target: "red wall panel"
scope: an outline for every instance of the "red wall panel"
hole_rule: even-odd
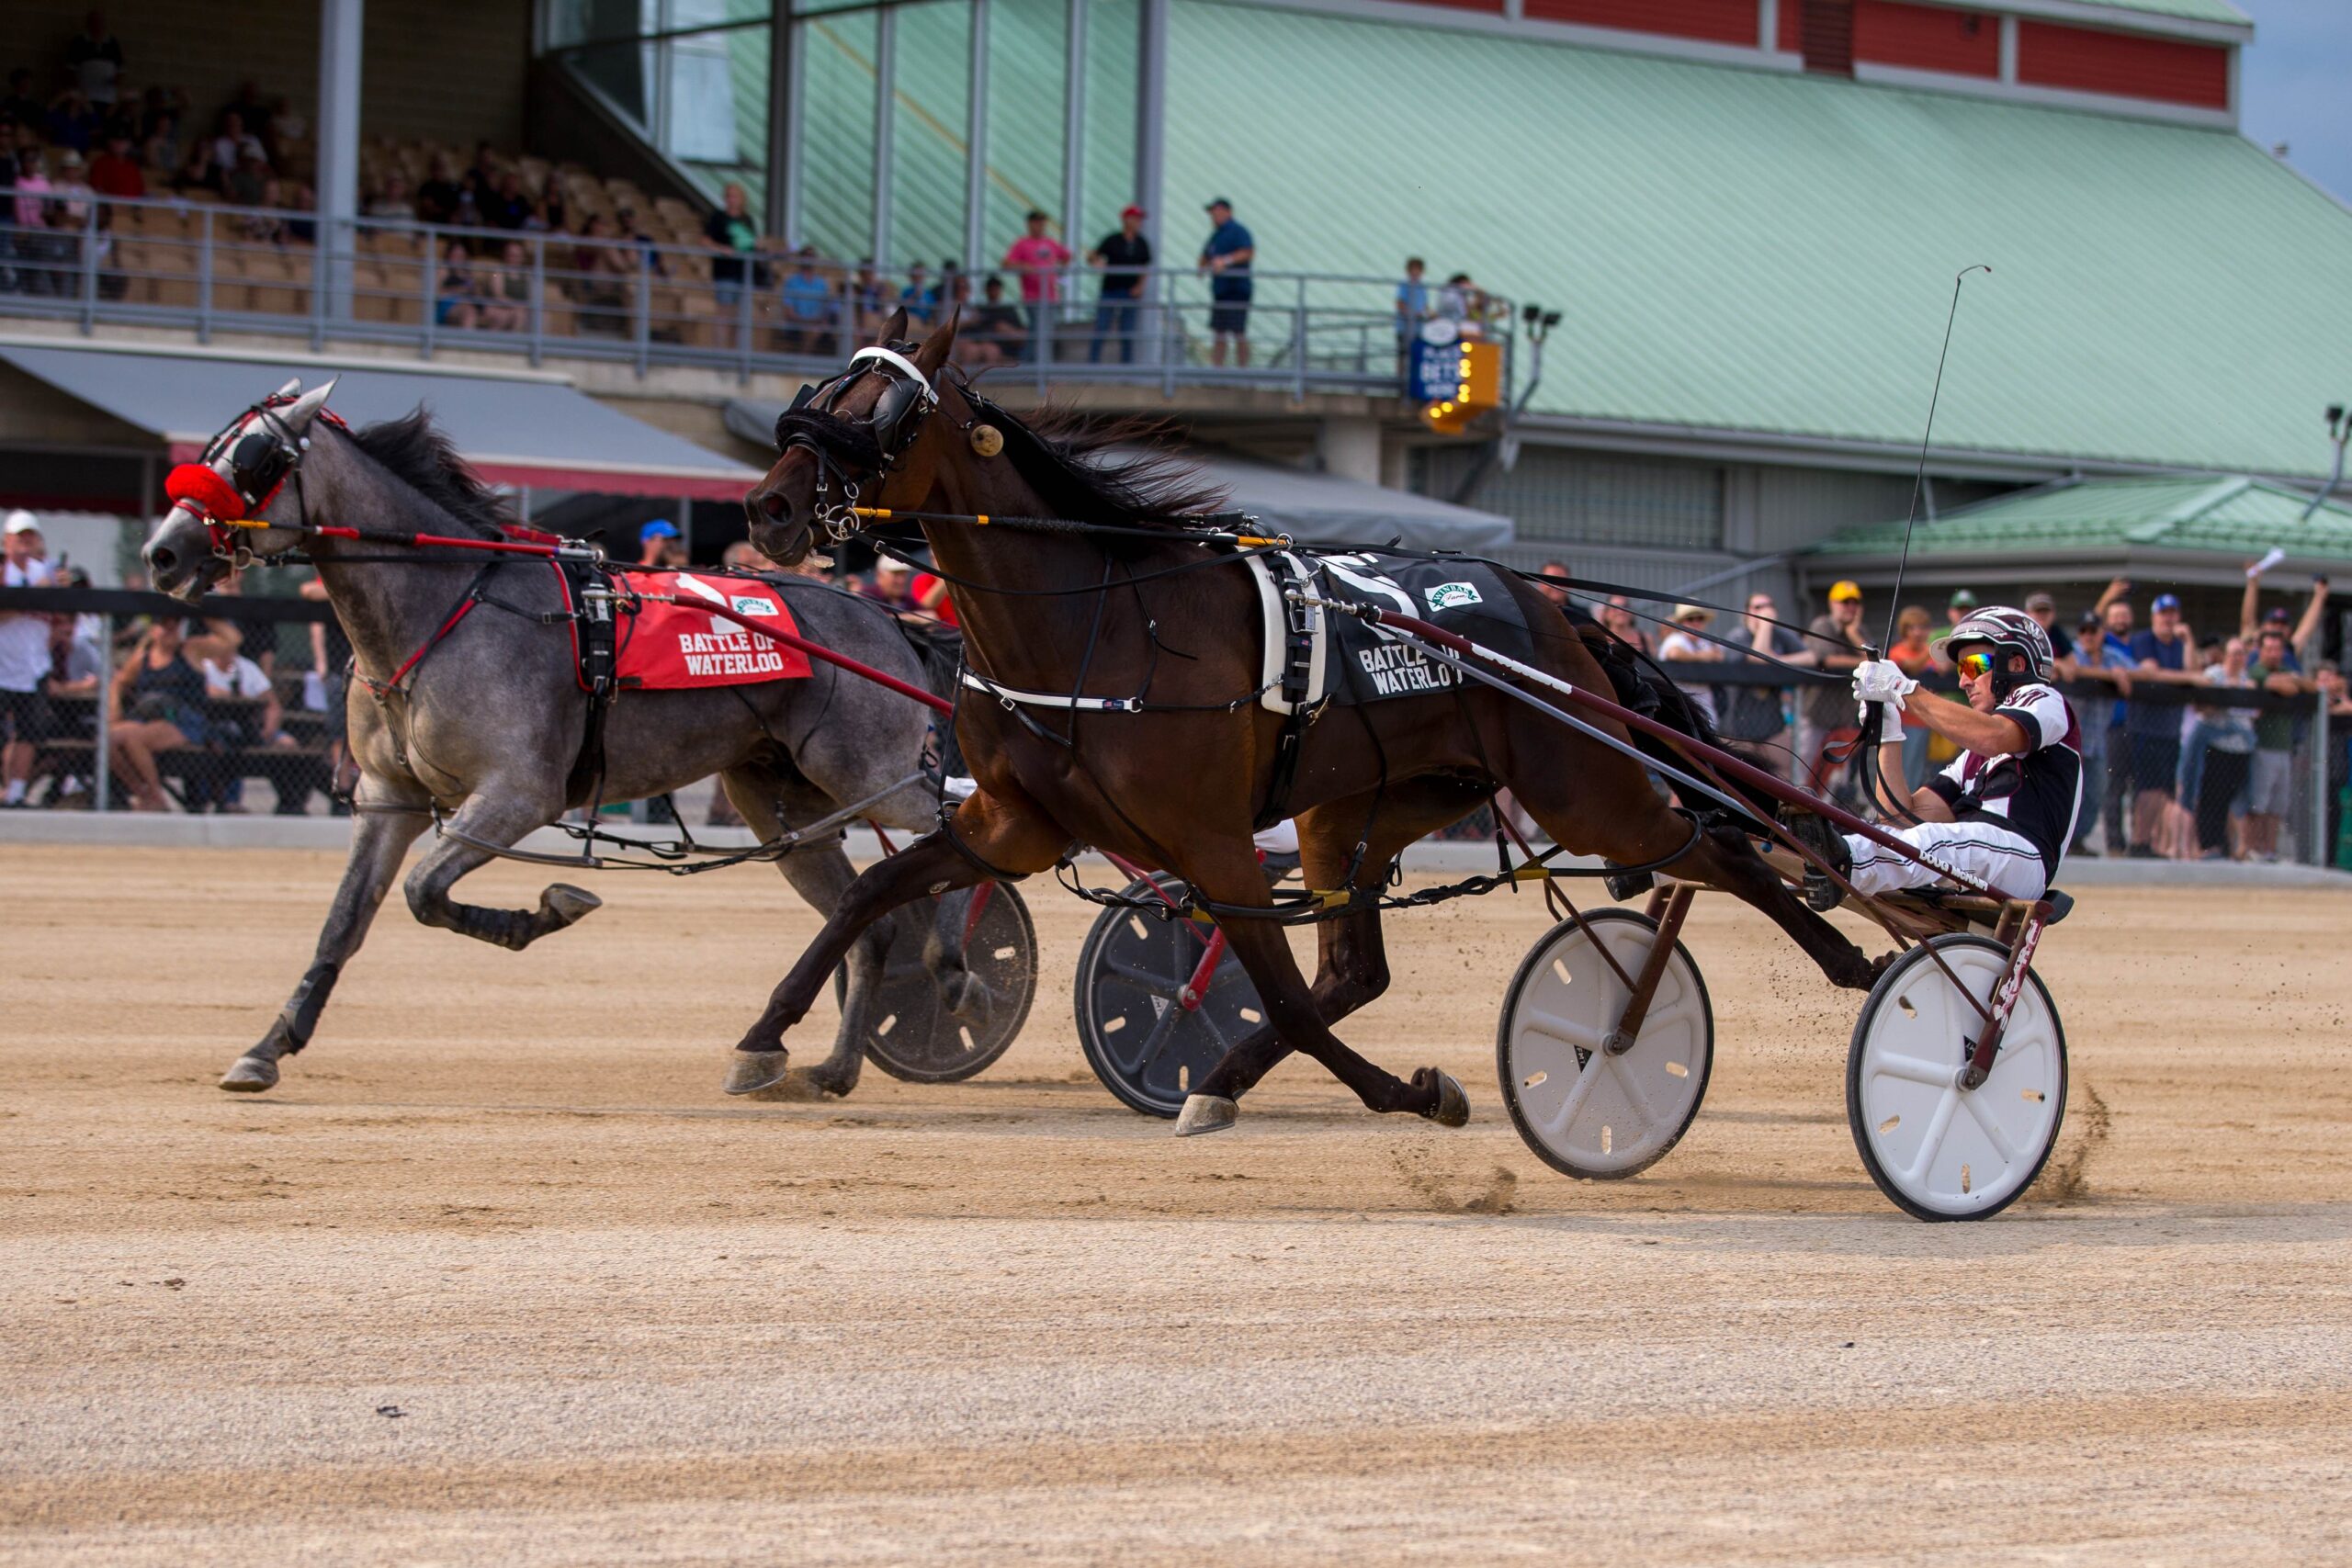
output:
[[[1755,0],[1524,0],[1523,15],[1528,18],[1622,29],[1754,48],[1758,41],[1758,7]]]
[[[1802,12],[1801,0],[1781,0],[1777,8],[1777,47],[1783,52],[1797,53],[1802,50]]]
[[[1917,69],[1998,79],[2000,20],[1993,15],[1893,0],[1857,0],[1854,16],[1854,53],[1858,61]]]
[[[2018,24],[2018,80],[2024,84],[2143,98],[2216,109],[2228,108],[2229,48],[2077,28],[2021,18]]]
[[[1415,0],[1415,3],[1465,10],[1500,16],[1504,8],[1502,0]]]

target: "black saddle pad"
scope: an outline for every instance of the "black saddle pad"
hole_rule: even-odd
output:
[[[1532,661],[1532,637],[1502,570],[1483,562],[1462,559],[1428,560],[1368,552],[1315,557],[1313,568],[1318,595],[1333,600],[1369,604],[1420,618],[1518,660]],[[1467,679],[1455,669],[1355,616],[1335,614],[1328,617],[1333,627],[1333,656],[1340,672],[1331,688],[1336,701],[1353,705],[1451,690]]]

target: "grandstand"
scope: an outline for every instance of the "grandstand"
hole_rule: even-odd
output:
[[[1840,529],[1901,516],[1953,273],[1985,261],[1995,276],[1972,293],[1953,349],[1929,469],[1931,510],[2074,474],[2243,473],[2293,487],[2324,477],[2321,411],[2346,389],[2351,335],[2327,281],[2352,261],[2352,216],[2238,132],[2235,57],[2252,26],[2222,0],[803,0],[787,27],[775,6],[260,0],[224,45],[200,7],[154,4],[116,18],[126,96],[113,109],[149,152],[156,97],[177,118],[140,197],[51,194],[0,258],[0,498],[83,509],[152,501],[152,471],[189,433],[78,399],[27,367],[33,353],[234,355],[255,374],[340,367],[449,387],[451,406],[483,407],[491,426],[459,432],[469,452],[515,459],[495,427],[497,398],[466,400],[463,378],[544,386],[549,377],[706,458],[674,449],[597,484],[689,510],[759,459],[764,412],[869,333],[899,294],[922,314],[983,303],[983,277],[1035,209],[1081,254],[1134,203],[1160,265],[1143,278],[1133,324],[1100,331],[1096,276],[1079,263],[1023,310],[1019,277],[970,340],[1014,399],[1072,398],[1106,413],[1164,412],[1246,479],[1254,461],[1462,504],[1472,534],[1509,519],[1528,561],[1659,587],[1740,579],[1795,591],[1804,547]],[[1430,258],[1430,296],[1408,302],[1493,335],[1509,354],[1510,421],[1434,431],[1408,395],[1399,347],[1398,266]],[[1207,328],[1212,288],[1193,269],[1209,196],[1229,196],[1258,242],[1246,363],[1224,363]],[[76,128],[63,59],[85,12],[17,0],[5,62],[33,72],[54,186]],[[257,121],[262,166],[196,166],[232,108]],[[608,454],[525,453],[552,508]],[[744,252],[713,243],[725,187],[747,195]],[[735,525],[707,500],[693,516],[696,554],[713,557]],[[1558,311],[1541,378],[1521,308]],[[82,118],[92,157],[111,115]],[[224,412],[258,389],[220,386]]]

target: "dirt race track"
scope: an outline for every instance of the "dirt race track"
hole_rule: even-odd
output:
[[[232,1099],[211,1087],[301,970],[339,861],[296,852],[1,848],[0,1562],[2273,1562],[2352,1555],[2352,1077],[2345,1066],[2352,899],[2327,892],[2098,890],[2042,949],[2075,1063],[2068,1135],[2037,1193],[1990,1224],[1922,1226],[1869,1185],[1843,1122],[1843,1055],[1855,1010],[1744,909],[1702,903],[1690,940],[1712,985],[1721,1043],[1709,1103],[1684,1144],[1643,1179],[1577,1185],[1542,1168],[1512,1134],[1493,1084],[1494,1005],[1541,919],[1532,896],[1462,902],[1392,924],[1398,987],[1345,1035],[1386,1066],[1443,1065],[1469,1086],[1475,1120],[1461,1133],[1371,1117],[1310,1065],[1285,1064],[1221,1137],[1179,1142],[1096,1088],[1075,1048],[1069,976],[1091,909],[1034,883],[1046,979],[1024,1038],[978,1081],[920,1089],[870,1072],[852,1100],[822,1106],[740,1104],[718,1093],[725,1051],[815,923],[770,873],[747,869],[692,881],[605,877],[604,911],[521,956],[415,926],[395,901],[277,1092]],[[522,904],[543,877],[502,866],[467,887]]]

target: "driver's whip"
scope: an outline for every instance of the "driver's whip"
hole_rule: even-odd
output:
[[[1887,626],[1882,647],[1891,649],[1910,542],[1924,489],[1925,468],[1932,437],[1932,429],[1962,285],[1968,274],[1981,269],[1989,275],[1993,269],[1988,264],[1977,264],[1964,268],[1957,275],[1937,370],[1915,479],[1915,484],[1897,573],[1888,604]]]

